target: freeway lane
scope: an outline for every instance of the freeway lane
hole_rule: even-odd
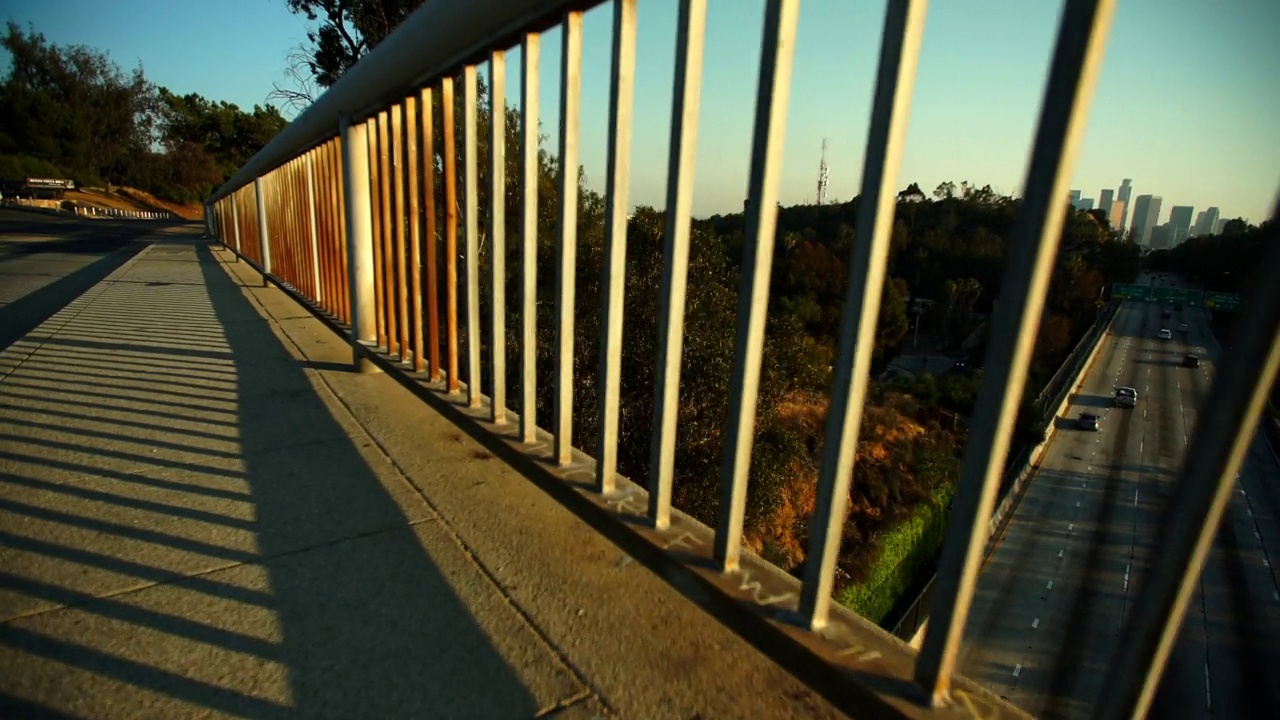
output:
[[[1195,426],[1198,408],[1209,392],[1217,351],[1202,311],[1189,309],[1162,320],[1159,304],[1126,303],[1071,403],[1027,493],[982,575],[961,658],[961,670],[1035,714],[1047,717],[1085,717],[1102,693],[1109,661],[1125,619],[1140,610],[1133,606],[1136,588],[1162,542],[1159,520]],[[1280,676],[1280,591],[1274,566],[1280,546],[1280,464],[1260,436],[1255,440],[1191,608],[1152,713],[1154,717],[1228,717],[1275,716],[1280,694],[1264,678]],[[1137,387],[1140,401],[1134,410],[1110,408],[1110,397],[1116,384]],[[1074,418],[1086,410],[1102,415],[1100,433],[1074,430]],[[1185,352],[1197,352],[1203,359],[1198,370],[1180,366]],[[1162,326],[1174,331],[1172,341],[1154,337]],[[1177,332],[1178,322],[1188,323],[1188,333]]]

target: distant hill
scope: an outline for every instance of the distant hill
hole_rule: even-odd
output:
[[[112,208],[124,210],[153,211],[167,211],[189,220],[200,220],[203,216],[203,208],[198,205],[181,205],[158,199],[143,191],[127,187],[114,187],[109,191],[104,188],[91,188],[83,187],[79,189],[65,192],[63,200],[72,202],[81,207]]]

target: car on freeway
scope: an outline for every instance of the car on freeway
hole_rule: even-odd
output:
[[[1099,431],[1100,420],[1098,415],[1091,413],[1081,413],[1077,422],[1079,429],[1087,431]]]
[[[1172,334],[1170,330],[1161,328],[1157,334],[1157,338],[1165,340],[1168,340],[1172,339]]]
[[[1198,356],[1194,354],[1186,354],[1183,359],[1182,363],[1185,367],[1192,368],[1198,368],[1200,364],[1200,360]]]
[[[1129,387],[1116,387],[1113,399],[1113,403],[1116,407],[1129,408],[1135,408],[1138,395],[1136,389]]]
[[[1184,333],[1189,331],[1189,327],[1187,323],[1180,323],[1178,326],[1178,331]]]

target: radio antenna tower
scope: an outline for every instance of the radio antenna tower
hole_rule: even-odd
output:
[[[828,166],[826,160],[827,140],[825,137],[822,142],[822,151],[818,175],[817,186],[817,204],[820,205],[824,204],[828,182]]]

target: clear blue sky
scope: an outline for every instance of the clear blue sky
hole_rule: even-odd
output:
[[[1223,216],[1264,220],[1280,186],[1280,64],[1280,2],[1271,0],[1120,0],[1075,182],[1087,198],[1132,177],[1136,194],[1163,195],[1163,221],[1174,204],[1221,207]],[[930,7],[901,181],[915,181],[928,191],[944,180],[966,180],[1010,193],[1020,190],[1061,4],[1048,0],[934,0]],[[263,103],[274,82],[283,80],[286,54],[305,39],[305,21],[285,11],[285,0],[223,0],[213,3],[164,0],[19,0],[5,8],[6,16],[60,44],[81,43],[105,50],[126,69],[141,63],[150,79],[177,92],[194,92],[246,106]],[[830,197],[843,201],[857,193],[884,3],[802,0],[782,192],[783,204],[813,201],[822,138],[829,138]],[[745,192],[764,0],[709,0],[707,47],[701,104],[695,214],[739,211]],[[663,206],[677,0],[639,0],[638,71],[632,202]],[[591,186],[603,189],[611,8],[606,3],[586,17],[582,160]],[[554,150],[558,88],[559,31],[543,37],[543,123]],[[518,98],[519,80],[513,76],[509,96]],[[514,76],[519,50],[509,56]]]

